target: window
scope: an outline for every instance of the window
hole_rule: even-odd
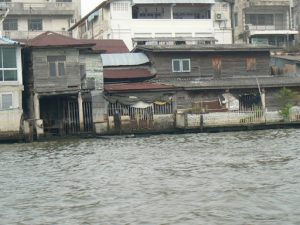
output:
[[[191,71],[190,67],[191,67],[190,63],[190,59],[172,59],[172,71],[175,72],[189,72]]]
[[[18,30],[18,20],[16,19],[10,18],[12,19],[6,18],[3,22],[3,30],[9,31],[7,30]]]
[[[128,11],[128,3],[118,2],[114,2],[113,5],[113,10],[116,11],[121,11],[125,12]]]
[[[274,25],[274,18],[273,14],[246,14],[246,24],[249,24],[261,26],[270,25]]]
[[[0,82],[7,81],[17,81],[17,67],[16,54],[16,50],[15,48],[3,47],[1,48],[0,49]]]
[[[1,94],[0,97],[0,109],[2,110],[11,109],[13,106],[12,99],[13,101],[12,94],[13,93],[4,93],[6,94]]]
[[[66,57],[64,56],[48,56],[47,59],[49,67],[49,76],[53,77],[60,76],[64,76],[65,74],[65,65]]]
[[[42,19],[29,19],[28,22],[28,30],[33,31],[39,31],[43,29]]]
[[[234,13],[234,26],[237,27],[238,25],[238,13]]]
[[[246,58],[246,70],[249,71],[255,71],[256,69],[256,58],[255,58],[249,57],[251,58]]]

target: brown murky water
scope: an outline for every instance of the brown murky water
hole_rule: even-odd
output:
[[[0,144],[0,224],[153,224],[228,224],[232,225],[249,224],[295,225],[300,223],[300,130],[273,130],[245,132],[205,134],[163,135],[134,138],[82,139],[25,144]]]

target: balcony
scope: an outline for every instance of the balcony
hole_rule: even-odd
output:
[[[5,9],[9,8],[10,10],[9,14],[12,15],[65,15],[74,15],[76,9],[75,8],[75,4],[71,2],[67,2],[47,3],[31,3],[9,2],[1,2],[0,5],[0,9]]]
[[[289,30],[288,26],[286,25],[255,25],[249,24],[247,25],[249,30],[252,31],[270,31],[285,30]]]
[[[213,36],[214,29],[213,26],[213,19],[133,19],[129,21],[125,20],[117,20],[112,22],[112,28],[114,32],[118,33],[120,27],[130,30],[134,37],[176,37],[183,35],[187,37]]]
[[[252,0],[248,1],[245,1],[246,6],[250,7],[251,6],[289,6],[290,4],[290,0]]]

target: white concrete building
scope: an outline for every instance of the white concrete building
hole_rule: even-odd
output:
[[[80,38],[111,39],[122,39],[126,44],[129,49],[132,49],[135,43],[141,42],[143,43],[156,41],[159,44],[167,44],[171,41],[179,44],[183,41],[192,43],[215,42],[219,44],[228,44],[232,43],[232,36],[230,10],[230,4],[224,1],[212,0],[114,0],[103,2],[69,29],[73,32],[73,37]]]
[[[23,123],[22,118],[23,113],[22,104],[22,93],[23,89],[22,72],[21,47],[18,43],[10,40],[1,36],[0,37],[0,122],[0,139],[5,139],[14,138],[18,137],[21,132],[22,127]]]
[[[30,39],[46,31],[52,31],[66,35],[68,35],[68,29],[80,19],[81,3],[80,5],[81,0],[2,0],[0,3],[0,13],[3,17],[7,11],[9,13],[0,25],[0,30],[3,36],[13,39]]]

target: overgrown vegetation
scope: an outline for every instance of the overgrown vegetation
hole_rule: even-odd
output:
[[[295,103],[297,95],[295,92],[290,89],[283,87],[279,92],[278,97],[278,101],[280,108],[280,113],[283,117],[285,119],[289,119],[290,111],[290,110],[293,106]]]

